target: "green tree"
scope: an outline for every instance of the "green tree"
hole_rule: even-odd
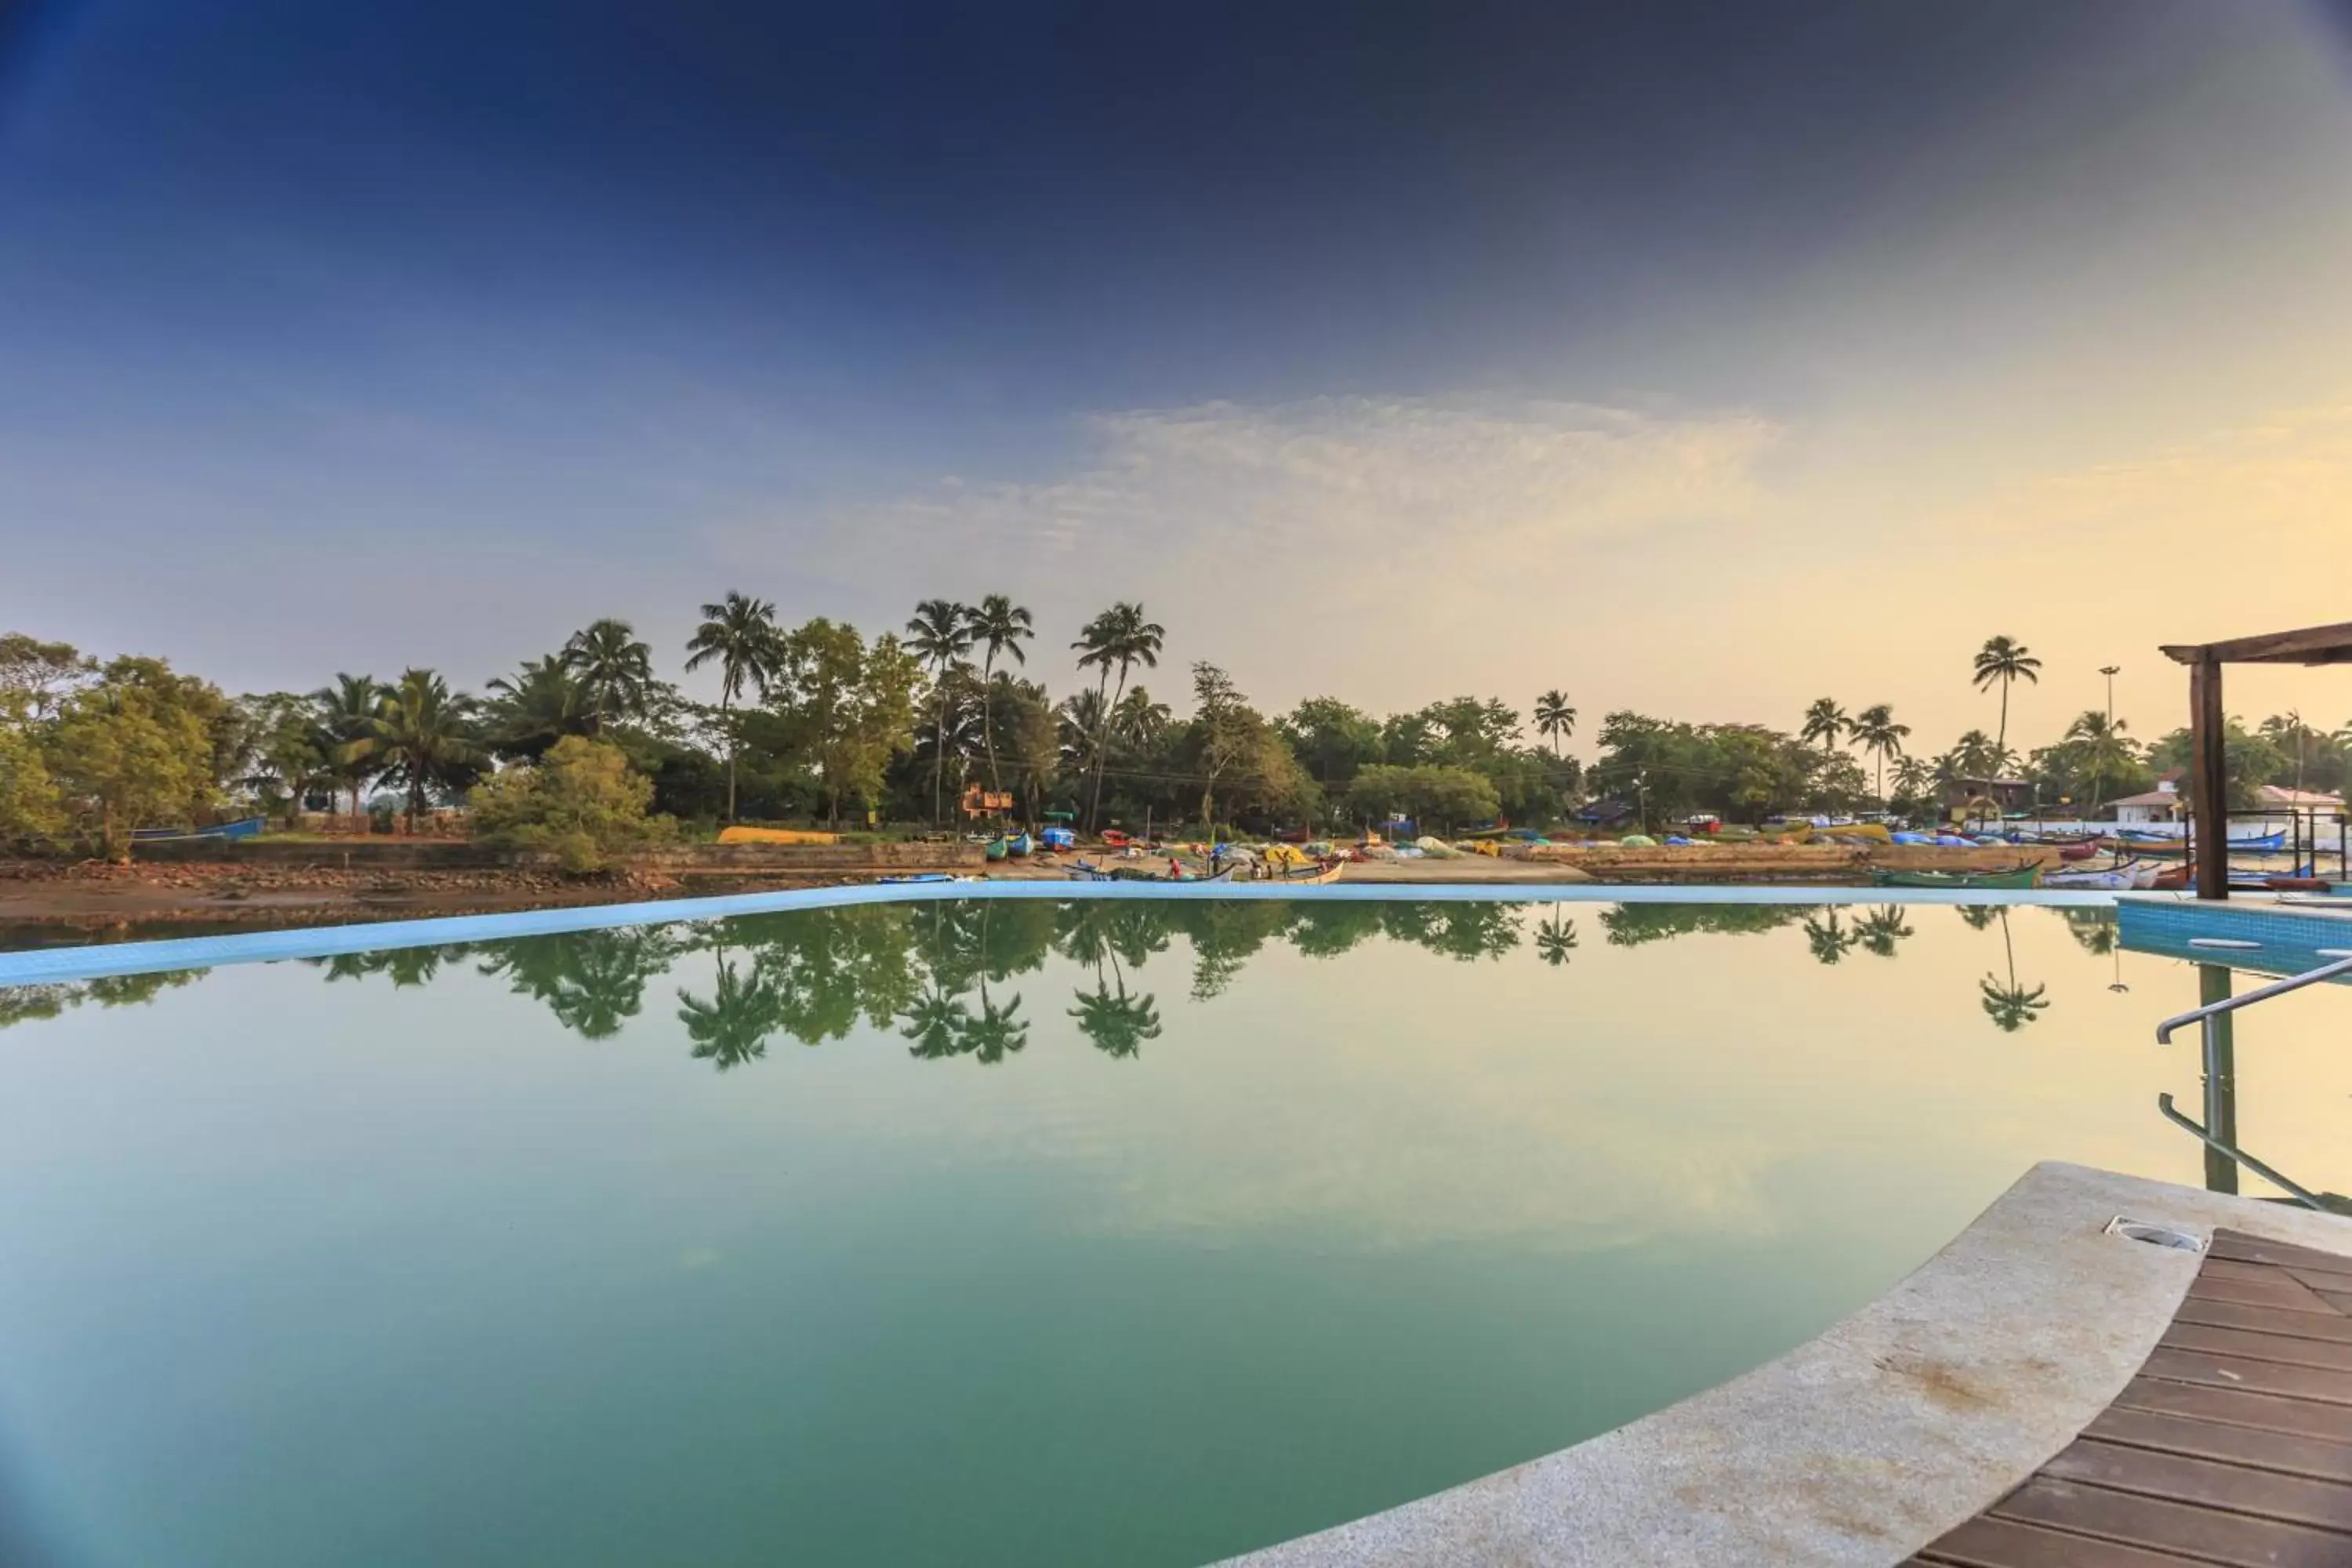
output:
[[[299,820],[303,795],[317,782],[329,779],[333,739],[320,727],[316,711],[309,699],[289,692],[244,697],[237,705],[246,711],[250,753],[241,784],[266,792],[273,792],[285,801],[285,821],[290,828]]]
[[[49,769],[110,858],[127,857],[132,833],[140,826],[190,824],[219,800],[214,729],[229,706],[216,689],[195,678],[177,675],[161,659],[125,656],[105,665],[97,680],[68,696],[54,725]]]
[[[1277,729],[1308,774],[1328,792],[1344,788],[1361,767],[1384,761],[1380,721],[1335,697],[1316,697],[1303,701],[1278,722]]]
[[[1146,620],[1141,604],[1121,601],[1087,624],[1073,647],[1080,651],[1078,668],[1096,668],[1100,673],[1097,689],[1097,708],[1105,727],[1123,693],[1130,669],[1138,664],[1155,668],[1165,637],[1164,627]],[[1090,830],[1098,819],[1104,764],[1108,754],[1108,733],[1097,737],[1087,821]],[[1114,666],[1117,671],[1118,692],[1104,697]]]
[[[2006,723],[2011,687],[2020,679],[2037,685],[2041,663],[2025,646],[2004,635],[1990,637],[1974,658],[1972,684],[1980,689],[1998,682],[2001,692],[2000,725],[1995,743],[1999,752],[2006,755]]]
[[[789,633],[783,644],[787,728],[814,763],[828,806],[828,821],[838,826],[843,803],[855,799],[870,808],[879,798],[890,758],[910,750],[916,689],[921,675],[916,659],[895,637],[884,634],[868,646],[853,626],[819,617]]]
[[[1250,710],[1229,675],[1217,666],[1202,660],[1192,667],[1196,709],[1193,723],[1202,780],[1201,819],[1204,839],[1215,837],[1214,793],[1221,779],[1242,764],[1250,739]]]
[[[471,698],[451,692],[444,679],[428,668],[410,668],[394,686],[385,689],[358,740],[345,749],[350,758],[368,762],[386,782],[406,792],[408,826],[413,833],[436,791],[450,795],[467,789],[479,775],[487,758],[475,720],[476,705]]]
[[[561,654],[525,661],[514,676],[496,678],[486,684],[491,696],[482,713],[486,743],[502,758],[535,761],[565,736],[591,736],[598,727],[586,688]]]
[[[1426,828],[1494,819],[1500,808],[1492,782],[1469,769],[1432,766],[1399,767],[1382,764],[1361,769],[1348,789],[1345,801],[1351,815],[1358,821],[1378,822],[1392,813],[1413,817]]]
[[[575,633],[567,642],[560,658],[580,684],[590,712],[589,734],[600,735],[608,721],[644,715],[647,711],[655,685],[649,645],[636,638],[629,623],[607,616]]]
[[[370,725],[388,689],[372,676],[338,672],[333,683],[312,693],[317,722],[329,740],[328,759],[330,774],[349,791],[352,816],[361,815],[364,787],[378,771],[372,759],[356,745],[370,734]]]
[[[46,642],[22,633],[0,634],[0,723],[25,725],[56,718],[72,693],[97,678],[97,664],[66,642]]]
[[[726,813],[729,822],[737,819],[737,781],[740,738],[733,719],[735,704],[750,690],[764,701],[782,666],[782,647],[772,603],[731,591],[720,601],[701,605],[702,622],[688,642],[685,668],[690,672],[714,661],[719,666],[721,723],[728,748]]]
[[[1534,721],[1538,731],[1551,743],[1555,758],[1559,757],[1561,740],[1573,733],[1579,712],[1559,689],[1552,689],[1539,695],[1533,711]]]
[[[972,645],[973,634],[969,608],[950,601],[934,598],[920,602],[908,626],[908,647],[929,671],[935,700],[935,740],[933,767],[931,822],[935,827],[943,820],[940,789],[946,748],[945,731],[950,694],[949,671],[959,666]]]
[[[551,853],[564,870],[577,875],[608,868],[617,856],[671,837],[675,824],[647,815],[654,790],[651,781],[634,772],[620,746],[579,736],[568,736],[555,743],[540,763],[511,767],[481,783],[471,794],[471,822],[476,837],[497,847]]]
[[[29,736],[15,729],[0,725],[0,843],[21,843],[50,840],[65,831],[67,819],[59,792],[38,747]]]
[[[1034,621],[1029,609],[1013,605],[1006,595],[988,595],[968,613],[969,630],[974,644],[982,649],[982,682],[985,692],[992,692],[996,661],[1005,655],[1025,667],[1025,651],[1021,644],[1034,637]],[[1002,789],[995,747],[992,695],[982,705],[982,742],[992,790]]]

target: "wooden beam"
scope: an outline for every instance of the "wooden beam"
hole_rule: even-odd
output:
[[[2191,666],[2192,755],[2189,775],[2197,891],[2199,900],[2226,900],[2228,895],[2226,721],[2222,702],[2222,664],[2209,658]]]
[[[2352,622],[2262,635],[2202,645],[2165,645],[2159,651],[2183,664],[2263,662],[2317,664],[2352,662]]]

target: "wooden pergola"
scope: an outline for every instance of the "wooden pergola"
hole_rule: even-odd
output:
[[[2166,645],[2159,651],[2189,668],[2193,747],[2188,776],[2198,898],[2204,900],[2228,899],[2226,721],[2222,694],[2222,666],[2234,663],[2317,665],[2352,664],[2352,622],[2198,645]]]

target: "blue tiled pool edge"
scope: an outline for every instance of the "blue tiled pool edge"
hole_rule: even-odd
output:
[[[1265,883],[1151,884],[1039,880],[939,884],[867,884],[426,919],[296,928],[234,934],[52,948],[0,953],[0,986],[65,982],[226,965],[548,935],[632,925],[723,919],[792,910],[938,899],[1165,899],[1608,903],[1837,904],[1997,904],[2105,908],[2116,900],[2107,893],[2029,890],[1948,890],[1846,887],[1482,883],[1474,884],[1344,883],[1308,887]]]
[[[2323,950],[2352,950],[2352,910],[2334,911],[2263,900],[2204,901],[2126,895],[2117,900],[2119,937],[2126,950],[2283,975],[2299,973],[2329,962]],[[2200,940],[2255,944],[2251,947],[2198,948]]]

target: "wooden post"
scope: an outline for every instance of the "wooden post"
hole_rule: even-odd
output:
[[[2199,900],[2225,900],[2228,897],[2228,786],[2225,745],[2226,733],[2221,663],[2209,656],[2199,659],[2191,668],[2192,759],[2189,773],[2197,894]]]

